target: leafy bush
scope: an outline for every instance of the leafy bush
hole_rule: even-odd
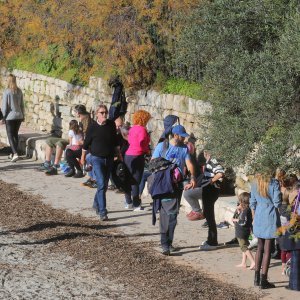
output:
[[[202,87],[200,83],[189,82],[183,79],[177,78],[172,78],[167,80],[162,88],[162,92],[165,93],[184,95],[196,99],[202,99],[203,95]]]

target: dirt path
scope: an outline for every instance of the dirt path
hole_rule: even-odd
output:
[[[67,213],[66,211],[54,209],[40,201],[39,197],[24,193],[11,184],[0,181],[0,225],[1,229],[0,236],[0,298],[9,299],[129,299],[258,299],[255,295],[229,284],[225,284],[212,279],[188,267],[174,265],[169,260],[159,256],[147,242],[132,243],[128,237],[114,229],[109,228],[109,225]]]

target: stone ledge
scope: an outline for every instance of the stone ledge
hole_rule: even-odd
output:
[[[45,155],[45,139],[51,135],[42,132],[38,132],[30,128],[23,125],[22,125],[19,131],[19,148],[21,152],[26,154],[26,156],[31,157],[36,160],[40,159],[44,161]],[[2,143],[9,144],[8,142],[5,125],[0,125],[0,140]]]
[[[232,219],[234,213],[236,209],[236,204],[238,200],[237,196],[233,195],[235,196],[220,196],[218,200],[216,201],[215,206],[215,218],[217,223],[219,223],[225,221],[234,226]],[[184,198],[185,197],[182,197],[181,202],[182,207],[186,213],[190,212],[191,210],[190,206]],[[200,204],[201,208],[203,207],[202,202],[200,199]]]

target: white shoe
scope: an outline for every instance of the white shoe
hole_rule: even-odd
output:
[[[254,249],[252,248],[257,247],[258,243],[258,240],[255,236],[250,243],[248,247],[249,250]]]
[[[133,207],[133,211],[141,211],[145,209],[141,206],[139,206],[134,208]]]
[[[8,159],[10,159],[10,161],[13,157],[13,154],[11,154],[13,153],[9,154]]]
[[[130,208],[130,210],[133,209],[133,204],[128,204],[126,203],[124,208],[129,210]]]
[[[208,244],[207,242],[203,242],[199,247],[200,250],[206,251],[213,250],[217,249],[217,246],[213,246]]]
[[[12,156],[11,162],[15,162],[20,159],[19,158],[19,157],[16,153],[14,156],[13,154],[13,158]]]

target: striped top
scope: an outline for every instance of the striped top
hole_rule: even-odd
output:
[[[201,187],[203,187],[209,184],[211,179],[217,174],[220,173],[224,174],[225,173],[224,169],[218,162],[215,158],[210,158],[206,163],[204,167],[204,176],[201,183]],[[216,188],[220,188],[220,185],[223,179],[221,178],[214,183],[214,185]]]

